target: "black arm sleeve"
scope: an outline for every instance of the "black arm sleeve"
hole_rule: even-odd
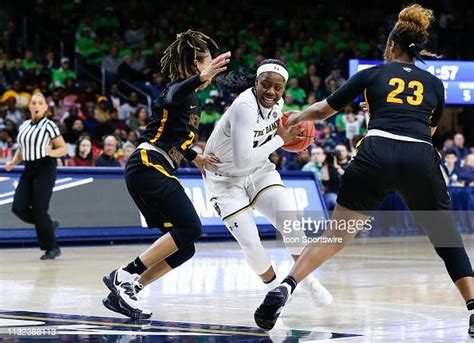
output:
[[[179,103],[183,101],[203,83],[200,79],[200,74],[197,74],[183,81],[172,84],[169,88],[165,98],[165,103]]]
[[[189,148],[185,150],[183,155],[185,158],[187,160],[191,162],[192,161],[196,158],[197,154],[198,153],[194,150],[190,148]]]
[[[436,108],[435,108],[431,117],[431,122],[430,126],[435,128],[438,124],[443,112],[445,103],[444,92],[444,86],[442,81],[435,77],[437,81],[435,84],[435,92],[438,100]]]
[[[360,71],[354,75],[338,89],[331,95],[326,99],[330,107],[337,111],[344,107],[347,103],[351,102],[354,98],[361,94],[368,85],[368,75],[372,68],[370,68]]]

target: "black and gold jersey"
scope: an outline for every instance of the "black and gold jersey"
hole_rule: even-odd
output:
[[[185,80],[180,80],[170,83],[163,91],[160,96],[156,101],[153,108],[152,119],[139,141],[140,143],[145,142],[152,144],[166,152],[172,160],[176,169],[184,157],[191,162],[196,156],[196,152],[190,148],[194,140],[198,130],[200,119],[200,103],[195,91],[202,83],[198,74],[197,74]]]
[[[428,72],[421,69],[413,64],[396,61],[379,65],[360,71],[350,78],[346,83],[327,99],[328,104],[335,110],[339,110],[358,95],[363,94],[368,105],[369,119],[368,129],[379,129],[393,134],[410,137],[431,143],[431,136],[430,127],[436,127],[442,114],[444,106],[444,87],[442,81]]]

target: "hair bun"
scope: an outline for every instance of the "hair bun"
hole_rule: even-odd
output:
[[[418,26],[419,26],[426,30],[434,19],[433,12],[432,10],[424,8],[418,4],[414,4],[407,7],[402,10],[399,14],[399,21],[411,22]]]

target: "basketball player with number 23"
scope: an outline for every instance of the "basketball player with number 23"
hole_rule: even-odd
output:
[[[269,257],[261,243],[252,209],[256,209],[266,217],[279,231],[283,233],[282,222],[277,214],[296,217],[296,208],[289,200],[288,194],[274,165],[269,160],[269,155],[281,147],[290,151],[304,150],[315,138],[307,135],[314,134],[314,125],[310,121],[285,128],[281,110],[283,103],[282,97],[288,78],[288,72],[285,65],[280,60],[266,59],[260,63],[255,74],[245,71],[230,73],[216,81],[221,88],[240,94],[224,114],[209,138],[205,150],[205,155],[216,156],[220,162],[213,170],[207,165],[204,179],[207,196],[230,232],[238,242],[250,267],[270,289],[279,283]],[[332,303],[332,295],[314,278],[307,278],[303,283],[303,288],[317,307]],[[296,261],[303,250],[303,244],[295,244],[287,248]],[[288,235],[302,242],[303,231],[289,233]]]

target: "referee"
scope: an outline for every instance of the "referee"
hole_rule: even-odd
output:
[[[19,147],[13,159],[5,165],[5,169],[8,173],[12,168],[23,160],[25,161],[25,168],[16,190],[12,207],[12,212],[24,221],[35,225],[40,248],[46,252],[41,256],[41,260],[50,260],[60,256],[61,252],[55,237],[55,231],[59,224],[57,221],[53,221],[49,215],[48,210],[53,188],[56,178],[56,166],[55,159],[64,156],[67,152],[65,143],[56,124],[47,118],[48,107],[44,95],[39,92],[32,96],[29,106],[32,120],[26,120],[20,127],[17,139]]]

